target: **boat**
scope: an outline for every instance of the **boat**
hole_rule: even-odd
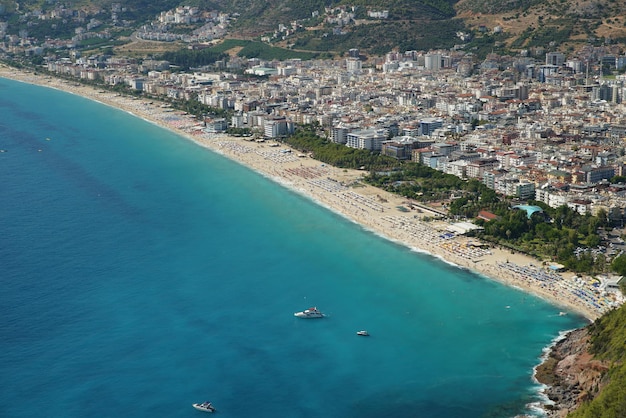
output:
[[[312,318],[321,318],[325,316],[322,312],[320,312],[316,307],[312,307],[303,311],[294,313],[294,316],[301,318],[309,319]]]
[[[212,413],[216,411],[211,402],[205,401],[206,402],[192,404],[192,406],[196,409],[204,412],[208,412]]]
[[[369,335],[368,331],[364,330],[360,330],[359,332],[358,330],[356,334],[360,336],[369,336]]]

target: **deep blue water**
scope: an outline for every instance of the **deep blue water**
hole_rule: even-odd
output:
[[[156,126],[109,107],[53,90],[0,79],[0,150],[0,211],[0,417],[47,417],[199,416],[190,404],[211,399],[222,417],[399,417],[440,418],[507,417],[525,412],[525,405],[537,400],[537,388],[530,377],[542,351],[561,331],[584,325],[584,320],[574,315],[558,316],[559,308],[526,294],[381,239],[304,198],[239,165]],[[292,313],[315,305],[330,316],[321,320],[298,320]],[[356,330],[368,329],[370,338],[356,337]]]

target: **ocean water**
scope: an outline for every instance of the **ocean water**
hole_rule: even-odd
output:
[[[0,218],[0,417],[191,417],[200,414],[191,403],[212,400],[221,417],[400,417],[439,418],[510,417],[529,412],[527,405],[540,399],[531,374],[545,347],[563,331],[584,325],[584,319],[576,315],[558,316],[560,308],[522,292],[387,241],[242,166],[163,129],[118,110],[62,92],[0,79]],[[329,316],[320,320],[298,320],[292,313],[315,305]],[[370,338],[355,336],[359,329],[368,329]]]

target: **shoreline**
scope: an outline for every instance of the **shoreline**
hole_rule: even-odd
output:
[[[355,170],[332,167],[297,152],[286,151],[289,147],[284,144],[277,146],[268,142],[256,142],[221,134],[204,133],[201,123],[190,116],[160,105],[158,100],[130,97],[50,76],[25,72],[0,64],[0,77],[64,91],[119,109],[177,134],[199,145],[247,167],[277,183],[304,196],[381,237],[420,253],[424,253],[457,267],[462,268],[541,298],[566,310],[579,314],[592,321],[609,308],[605,300],[588,293],[594,291],[592,286],[586,287],[584,281],[571,273],[556,273],[539,264],[537,260],[529,256],[490,246],[485,246],[476,239],[449,233],[450,224],[441,220],[431,220],[432,215],[424,205],[417,208],[407,199],[360,182],[364,172]]]

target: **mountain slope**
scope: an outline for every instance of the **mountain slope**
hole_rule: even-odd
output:
[[[488,39],[489,51],[509,53],[535,47],[541,47],[568,51],[577,49],[587,44],[626,44],[626,0],[579,0],[575,2],[560,0],[428,0],[267,0],[217,0],[207,1],[197,0],[202,6],[209,6],[240,15],[235,27],[237,33],[245,37],[259,36],[275,30],[280,23],[287,25],[296,20],[304,21],[307,30],[293,36],[291,43],[307,49],[340,51],[355,47],[373,53],[380,53],[397,47],[401,49],[420,49],[447,48],[459,42],[455,37],[455,31],[467,31],[474,34],[474,44],[469,44],[469,49],[485,42],[483,38],[492,36],[494,29],[498,29],[498,39]],[[323,15],[325,8],[340,8],[355,12],[355,21],[341,27],[341,40],[328,22],[311,19],[313,11]],[[386,19],[373,19],[367,16],[369,11],[389,11]],[[378,42],[369,42],[369,35],[375,36]],[[359,25],[367,24],[366,29]]]
[[[449,48],[462,43],[456,36],[458,31],[470,34],[472,41],[464,46],[480,58],[486,51],[500,53],[514,53],[535,47],[569,52],[587,45],[626,45],[626,0],[579,0],[572,2],[561,0],[184,0],[69,0],[63,4],[42,0],[0,0],[0,21],[7,21],[11,23],[8,33],[19,33],[14,27],[21,24],[20,29],[39,35],[48,29],[53,37],[66,28],[65,37],[72,36],[75,28],[37,19],[37,13],[58,9],[100,11],[96,16],[98,20],[110,19],[112,6],[121,3],[123,10],[115,12],[124,27],[136,27],[152,20],[162,11],[170,10],[180,5],[196,6],[203,10],[215,10],[226,13],[233,17],[230,37],[249,39],[264,37],[275,45],[309,51],[340,54],[351,48],[358,48],[367,53],[380,54],[396,48],[401,50]],[[20,19],[30,11],[30,22]]]
[[[507,37],[506,43],[509,48],[519,49],[537,46],[553,46],[565,51],[587,43],[626,44],[626,0],[581,0],[574,2],[555,0],[542,1],[536,0],[508,1],[490,0],[460,0],[456,5],[457,17],[463,20],[469,28],[476,29],[482,26],[491,29],[499,26]]]

